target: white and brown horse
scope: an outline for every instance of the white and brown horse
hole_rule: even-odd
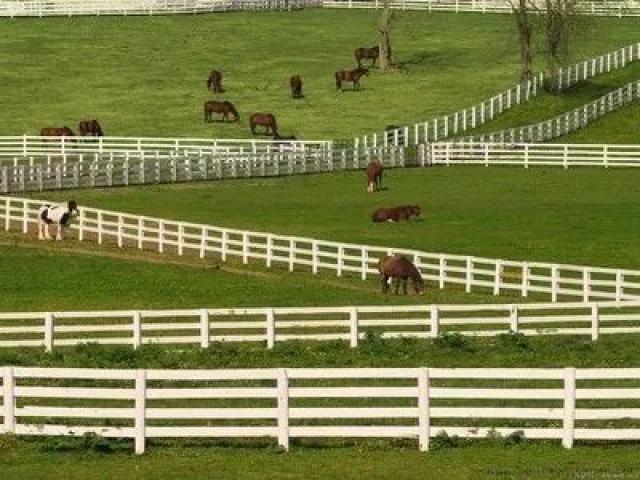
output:
[[[51,239],[49,228],[52,224],[57,225],[57,231],[56,240],[62,240],[63,238],[64,228],[69,227],[72,217],[78,215],[78,209],[77,204],[74,200],[70,200],[66,205],[43,205],[39,210],[39,220],[38,237],[40,240],[47,239]]]

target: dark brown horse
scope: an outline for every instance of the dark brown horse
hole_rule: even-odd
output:
[[[393,222],[397,222],[414,218],[421,218],[421,208],[417,205],[406,205],[392,208],[381,208],[376,210],[372,215],[372,221],[376,223],[388,221]]]
[[[95,119],[91,119],[89,120],[84,120],[79,122],[78,129],[80,136],[87,136],[100,137],[104,135],[103,131],[99,122]]]
[[[361,62],[364,59],[372,59],[372,66],[376,66],[377,61],[379,57],[379,48],[380,47],[376,46],[371,48],[366,48],[364,47],[356,49],[354,53],[358,67],[362,67]]]
[[[290,85],[292,98],[297,99],[303,98],[302,87],[302,79],[299,75],[295,75],[290,78]]]
[[[382,180],[384,168],[381,162],[377,161],[373,161],[368,164],[365,172],[367,179],[367,191],[372,192],[377,190],[381,188],[382,184]]]
[[[361,67],[359,67],[353,70],[341,70],[335,72],[336,88],[342,92],[342,82],[353,82],[353,90],[360,89],[360,85],[359,81],[362,76],[368,75],[368,69]]]
[[[239,120],[239,116],[238,112],[232,103],[228,101],[208,101],[204,103],[204,121],[208,122],[212,120],[212,115],[215,113],[222,115],[222,121],[228,121],[231,114],[232,118],[231,121],[235,122]]]
[[[401,281],[403,285],[403,293],[407,295],[407,283],[408,279],[412,279],[416,294],[420,295],[424,294],[424,282],[420,273],[414,265],[409,260],[402,256],[397,255],[395,256],[388,256],[380,259],[378,266],[378,270],[381,276],[382,292],[387,293],[392,279],[396,279],[395,293],[398,294],[400,283]]]
[[[54,136],[58,137],[67,136],[75,136],[74,132],[69,128],[69,127],[65,126],[60,128],[56,127],[46,127],[41,129],[40,134],[42,136]]]
[[[216,70],[212,70],[209,75],[207,82],[207,88],[211,90],[214,93],[223,93],[222,80],[222,73]]]
[[[250,126],[252,134],[255,135],[256,133],[256,127],[259,126],[265,127],[265,135],[278,135],[278,130],[277,123],[274,115],[270,113],[253,113],[250,118]]]

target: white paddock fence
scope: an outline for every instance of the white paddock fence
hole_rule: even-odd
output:
[[[0,157],[0,193],[10,193],[75,188],[86,188],[228,179],[293,175],[362,169],[374,158],[383,162],[386,168],[406,167],[405,149],[401,147],[387,147],[363,151],[345,150],[324,151],[320,149],[308,151],[273,150],[268,153],[185,153],[141,151],[133,151],[102,153],[71,153],[69,149],[64,155],[40,154],[16,157]],[[420,165],[424,166],[427,159],[421,149]]]
[[[464,142],[541,142],[551,140],[586,127],[591,123],[607,114],[637,101],[640,97],[640,81],[634,81],[601,97],[594,101],[548,120],[538,123],[520,127],[516,127],[486,134],[477,134],[459,139]]]
[[[245,10],[294,10],[303,8],[307,5],[313,5],[318,2],[306,0],[2,0],[0,4],[0,17],[38,17],[92,15],[151,15],[174,14],[193,14],[215,12],[223,12]]]
[[[454,113],[435,118],[428,121],[358,137],[354,141],[355,147],[365,148],[390,145],[399,146],[418,145],[424,143],[433,142],[455,136],[478,127],[496,118],[502,113],[537,96],[542,90],[545,79],[544,74],[540,73],[531,80],[517,85],[481,103]],[[555,74],[553,82],[556,89],[564,90],[580,82],[624,67],[631,63],[640,59],[640,43],[635,43],[579,63],[558,69]]]
[[[526,168],[530,166],[559,166],[565,168],[576,166],[600,166],[605,168],[614,167],[640,167],[640,145],[613,145],[566,144],[506,143],[459,142],[442,142],[430,144],[429,160],[431,165],[482,165],[486,166],[495,165],[509,165],[522,166]]]
[[[493,438],[518,433],[528,439],[560,439],[564,448],[571,448],[576,440],[608,441],[640,440],[639,368],[590,369],[560,368],[379,368],[208,370],[124,370],[20,367],[0,367],[2,374],[2,431],[18,435],[43,436],[80,436],[92,432],[108,438],[133,438],[136,453],[143,454],[148,440],[170,438],[273,438],[283,449],[289,449],[291,438],[415,438],[421,451],[429,450],[430,439],[442,432],[467,438]]]
[[[525,262],[460,255],[432,253],[398,248],[369,246],[266,233],[228,229],[215,226],[81,207],[79,215],[72,228],[79,240],[114,244],[121,248],[151,249],[160,253],[197,256],[204,258],[213,256],[224,261],[231,258],[241,259],[244,264],[254,261],[264,262],[267,268],[279,266],[292,271],[297,267],[316,273],[329,271],[337,275],[356,274],[364,280],[369,276],[378,276],[377,265],[379,258],[392,254],[401,254],[409,257],[421,271],[425,281],[440,288],[447,286],[462,286],[466,292],[482,290],[498,295],[509,292],[526,297],[532,294],[548,294],[553,302],[578,297],[585,301],[608,300],[622,301],[640,299],[640,271],[536,262]],[[6,231],[18,229],[24,233],[35,230],[38,220],[38,209],[48,201],[0,196],[0,223]]]
[[[373,306],[269,308],[211,308],[172,310],[129,310],[38,312],[0,312],[0,348],[44,347],[48,352],[57,348],[90,343],[131,346],[135,349],[146,344],[196,345],[205,348],[218,342],[262,342],[272,349],[277,341],[346,341],[354,349],[369,331],[385,338],[436,338],[443,334],[458,334],[472,336],[493,336],[512,333],[528,335],[585,335],[596,341],[601,335],[640,333],[640,301],[628,302],[517,304]]]
[[[416,10],[458,12],[497,13],[512,13],[511,5],[505,0],[391,0],[391,8],[399,10]],[[577,11],[584,15],[625,17],[630,16],[640,16],[640,1],[634,0],[584,0],[577,3]],[[323,8],[374,9],[382,8],[383,0],[322,0]],[[540,0],[533,2],[541,7],[545,4]]]

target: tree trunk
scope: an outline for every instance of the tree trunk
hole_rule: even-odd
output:
[[[379,66],[382,71],[389,71],[392,67],[392,57],[391,48],[390,29],[391,17],[390,0],[384,0],[383,7],[378,23],[379,41]]]
[[[532,66],[532,50],[531,45],[533,29],[529,17],[529,11],[528,0],[515,0],[510,2],[511,7],[515,18],[518,30],[521,68],[520,79],[523,81],[529,80],[533,77]]]

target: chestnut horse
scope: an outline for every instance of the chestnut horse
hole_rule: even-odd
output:
[[[250,118],[250,126],[252,134],[255,135],[257,126],[261,126],[265,127],[265,134],[268,135],[270,134],[274,136],[278,134],[278,129],[276,120],[274,115],[270,113],[253,113]]]
[[[290,85],[292,98],[297,99],[303,98],[302,89],[302,79],[299,75],[295,75],[290,78]]]
[[[362,59],[372,59],[372,66],[375,66],[378,60],[379,56],[379,45],[371,48],[364,48],[364,47],[356,49],[354,53],[358,67],[362,67],[361,63]]]
[[[414,265],[405,256],[396,255],[394,256],[389,256],[379,259],[378,270],[381,276],[382,292],[387,293],[392,279],[396,279],[395,293],[397,296],[401,281],[403,285],[403,293],[407,295],[407,283],[408,279],[412,280],[414,285],[415,293],[419,295],[424,294],[424,282],[420,273]]]
[[[79,122],[78,129],[80,136],[87,136],[100,137],[104,135],[100,123],[95,119],[88,120],[84,120]]]
[[[368,164],[366,169],[367,185],[367,191],[372,192],[380,189],[382,185],[382,179],[384,168],[381,162],[377,161],[373,161]]]
[[[409,220],[412,218],[421,218],[421,208],[417,205],[407,205],[391,208],[381,208],[376,210],[372,215],[372,221],[376,223],[388,221],[393,222],[398,222],[404,220]]]
[[[336,89],[343,91],[342,86],[342,82],[349,81],[353,82],[353,90],[360,89],[360,85],[359,81],[362,76],[368,75],[369,72],[367,68],[359,67],[353,70],[340,70],[335,72]]]
[[[207,89],[211,89],[213,93],[219,93],[223,92],[222,81],[222,73],[216,70],[212,70],[209,75],[207,82]]]
[[[232,116],[232,122],[235,122],[239,120],[239,115],[236,109],[232,103],[228,101],[208,101],[204,103],[204,121],[207,122],[211,121],[213,113],[222,114],[222,121],[228,121],[230,113]]]
[[[42,128],[40,132],[40,136],[54,136],[58,137],[67,136],[74,136],[74,133],[69,127],[65,126],[61,128],[55,127],[48,127]]]

